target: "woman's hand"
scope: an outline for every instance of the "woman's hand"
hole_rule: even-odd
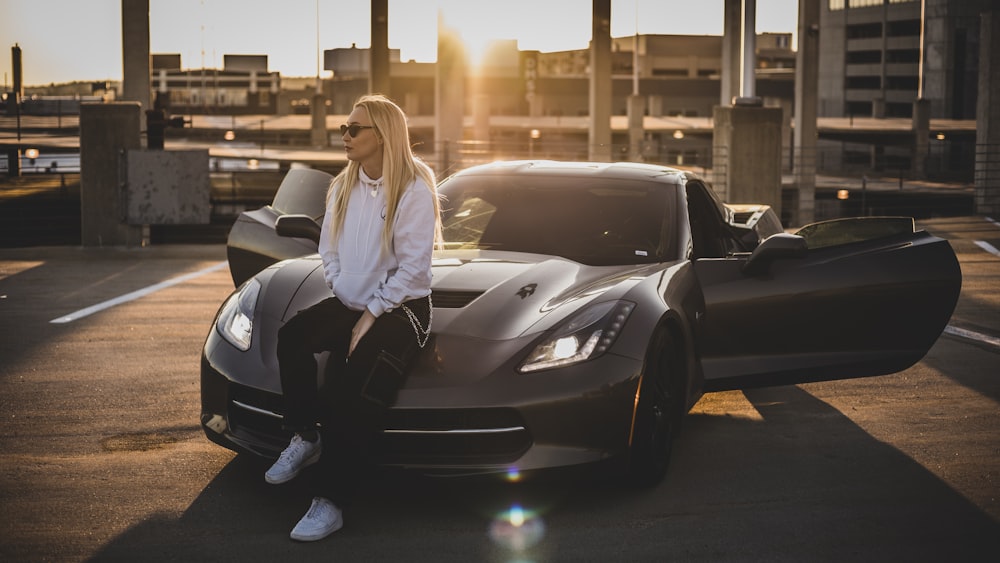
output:
[[[374,324],[376,317],[366,308],[361,316],[352,329],[352,334],[348,354],[348,358],[354,350],[361,339]]]

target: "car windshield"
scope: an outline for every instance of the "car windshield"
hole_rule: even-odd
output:
[[[655,182],[590,178],[560,176],[474,175],[454,177],[441,184],[443,233],[446,248],[515,251],[559,256],[588,265],[619,265],[658,262],[673,260],[672,207],[668,186]]]

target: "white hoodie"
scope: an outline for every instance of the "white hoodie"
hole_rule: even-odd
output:
[[[351,309],[360,311],[366,308],[377,317],[398,307],[402,302],[430,295],[431,263],[435,232],[434,195],[419,177],[406,187],[397,208],[391,246],[387,252],[382,253],[381,238],[386,213],[385,192],[381,180],[372,180],[360,169],[358,183],[353,187],[340,237],[334,246],[331,228],[334,197],[330,199],[324,218],[318,249],[323,262],[326,282],[343,304]]]

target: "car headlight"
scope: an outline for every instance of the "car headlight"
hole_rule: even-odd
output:
[[[619,335],[627,319],[636,305],[631,302],[622,300],[600,303],[587,308],[571,317],[567,322],[547,338],[537,345],[518,369],[520,373],[525,373],[571,365],[598,357],[608,350]]]
[[[254,312],[261,286],[260,282],[252,277],[241,289],[230,296],[224,304],[219,315],[216,326],[220,334],[230,343],[241,351],[250,349],[253,324]]]

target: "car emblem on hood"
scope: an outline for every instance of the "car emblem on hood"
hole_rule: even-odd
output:
[[[537,284],[534,283],[522,286],[516,294],[523,300],[534,293],[536,288],[537,288]]]

